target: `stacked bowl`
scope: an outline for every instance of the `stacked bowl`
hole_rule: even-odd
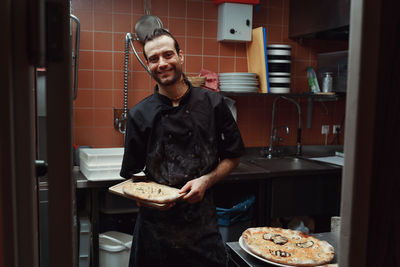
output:
[[[290,93],[291,73],[291,46],[289,45],[277,44],[267,45],[268,70],[269,74],[269,79],[270,93]]]
[[[234,72],[230,73],[219,73],[219,87],[221,91],[226,92],[258,92],[259,84],[258,77],[256,73],[241,72]]]

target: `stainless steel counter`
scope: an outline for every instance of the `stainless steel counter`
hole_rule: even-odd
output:
[[[88,180],[85,176],[80,170],[79,166],[74,166],[73,173],[73,177],[76,183],[76,187],[77,189],[90,188],[107,188],[114,185],[124,181],[124,179],[116,180],[109,180],[105,179],[105,180],[94,181]]]
[[[326,156],[334,155],[334,151],[340,149],[341,146],[303,146],[303,156],[299,158],[291,157],[286,157],[267,159],[259,156],[261,149],[260,147],[246,148],[246,154],[241,158],[241,162],[237,168],[231,172],[229,176],[221,181],[222,183],[243,180],[266,180],[282,176],[292,176],[326,174],[333,174],[331,173],[341,174],[342,167],[337,165],[319,162],[307,159],[311,157]],[[109,187],[123,181],[123,179],[119,180],[89,181],[79,170],[79,167],[75,166],[73,172],[73,173],[77,188],[100,188]],[[292,147],[285,147],[288,153],[295,148]]]
[[[227,177],[214,186],[216,191],[220,190],[224,198],[228,196],[236,197],[226,193],[229,187],[237,187],[241,192],[244,184],[252,184],[253,190],[252,194],[256,195],[257,225],[270,225],[270,218],[289,215],[294,211],[306,214],[331,214],[338,215],[340,203],[341,166],[311,161],[304,159],[298,160],[294,159],[286,160],[257,158],[259,148],[252,148],[241,160],[240,165]],[[92,266],[98,267],[98,248],[99,218],[99,204],[100,192],[105,191],[110,187],[123,181],[123,179],[119,180],[89,181],[80,171],[78,167],[74,167],[73,174],[77,189],[87,195],[86,204],[92,227],[92,246],[93,250]],[[313,192],[312,198],[303,197],[309,195],[305,192]],[[296,193],[301,192],[301,198],[297,197]],[[230,244],[234,249],[236,244]]]

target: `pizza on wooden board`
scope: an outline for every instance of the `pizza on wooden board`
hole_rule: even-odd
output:
[[[252,253],[269,261],[292,266],[316,266],[330,263],[334,257],[334,248],[327,242],[295,230],[269,227],[258,227],[256,228],[249,228],[242,233],[242,238],[247,247]]]
[[[136,199],[141,200],[148,202],[163,204],[173,202],[178,200],[186,193],[179,193],[179,189],[164,185],[152,182],[135,182],[131,183],[123,185],[123,192],[128,195]]]

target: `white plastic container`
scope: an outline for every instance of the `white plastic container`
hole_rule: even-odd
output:
[[[109,231],[99,235],[99,267],[128,267],[129,262],[130,252],[132,241],[132,235],[127,234],[115,231]]]
[[[124,152],[124,148],[122,147],[117,147],[115,148],[80,148],[79,153],[80,161],[84,161],[87,165],[91,166],[92,165],[99,165],[103,164],[108,165],[117,165],[122,163],[123,154]]]
[[[332,92],[332,87],[333,83],[332,72],[325,72],[324,74],[323,72],[322,83],[322,91],[325,92]]]
[[[125,179],[120,176],[121,164],[115,165],[104,165],[106,164],[98,165],[88,165],[85,161],[81,161],[80,164],[80,170],[85,176],[88,180],[96,181],[103,180],[121,180]]]
[[[117,148],[84,148],[79,150],[80,162],[80,169],[87,179],[95,181],[102,180],[122,180],[123,178],[119,175],[121,168],[124,148],[119,147]]]

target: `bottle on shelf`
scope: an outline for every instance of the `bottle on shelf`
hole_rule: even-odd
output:
[[[311,92],[316,93],[322,92],[321,91],[318,82],[317,76],[315,72],[311,66],[310,66],[308,67],[307,68],[307,75],[308,81],[310,88]]]
[[[332,85],[333,83],[332,72],[325,72],[323,73],[322,84],[322,91],[325,92],[332,92]]]

